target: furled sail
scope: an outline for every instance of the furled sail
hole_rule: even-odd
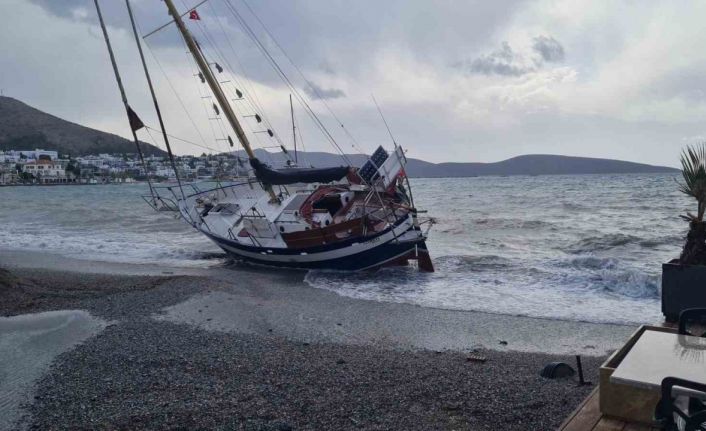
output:
[[[277,170],[273,169],[259,161],[256,157],[249,161],[254,170],[257,178],[263,183],[271,185],[284,185],[296,183],[326,183],[340,180],[348,174],[350,167],[346,166],[326,168],[307,169],[291,168],[284,170]]]

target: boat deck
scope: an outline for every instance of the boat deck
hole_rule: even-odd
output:
[[[601,413],[599,407],[599,392],[597,387],[591,393],[564,422],[558,429],[560,431],[657,431],[659,428],[643,424],[631,422],[626,422],[622,420],[606,416]]]

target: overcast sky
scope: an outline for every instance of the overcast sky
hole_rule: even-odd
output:
[[[339,1],[211,0],[198,8],[201,22],[186,20],[208,57],[226,70],[218,76],[234,99],[236,87],[246,98],[232,103],[241,115],[261,114],[270,122],[281,141],[291,147],[289,91],[239,25],[230,7],[239,12],[346,152],[373,151],[378,144],[392,145],[372,99],[374,93],[398,142],[413,156],[431,161],[496,161],[527,153],[560,154],[612,158],[675,166],[682,146],[706,138],[706,35],[702,28],[706,3],[685,1],[425,1],[413,0]],[[129,131],[92,0],[2,0],[3,22],[0,28],[0,86],[4,93],[61,118],[128,137]],[[146,53],[171,134],[210,148],[225,150],[224,135],[234,135],[215,117],[206,85],[201,84],[173,24],[148,39]],[[103,10],[132,106],[147,124],[157,126],[125,8],[122,0],[102,0]],[[157,0],[132,0],[142,34],[169,21],[164,3]],[[298,104],[294,105],[306,150],[335,151]],[[247,7],[251,8],[311,83],[308,87]],[[278,145],[264,133],[250,134],[256,148]],[[201,153],[203,148],[174,140],[177,153]],[[242,119],[249,133],[266,130],[250,116]],[[346,134],[326,110],[327,103],[356,141]],[[197,0],[174,0],[183,12]]]

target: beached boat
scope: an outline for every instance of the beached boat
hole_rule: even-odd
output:
[[[163,188],[151,186],[148,202],[156,208],[177,210],[184,220],[235,258],[251,263],[288,268],[346,270],[366,270],[388,265],[402,265],[416,259],[421,270],[434,271],[425,242],[432,219],[421,219],[414,203],[410,185],[404,170],[407,161],[403,148],[393,141],[394,148],[389,152],[380,147],[361,167],[345,166],[314,169],[294,167],[275,169],[257,158],[241,125],[244,116],[237,117],[225,92],[211,67],[222,70],[221,66],[208,60],[182,19],[186,15],[201,20],[195,8],[181,15],[171,0],[165,0],[169,13],[180,32],[199,70],[198,77],[213,92],[215,114],[225,117],[248,157],[253,177],[246,181],[203,189],[198,184],[182,184],[174,165],[178,186]],[[127,103],[104,25],[104,32],[138,150],[140,145],[135,132],[145,126]],[[161,116],[143,56],[143,64],[161,123]],[[164,139],[173,162],[166,131],[162,128]],[[133,28],[139,48],[140,42],[133,20]],[[238,101],[245,96],[236,88]],[[260,123],[261,113],[252,116]],[[100,8],[95,0],[101,23]],[[273,138],[272,129],[265,132]]]

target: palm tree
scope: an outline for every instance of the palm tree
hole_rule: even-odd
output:
[[[679,184],[680,191],[696,199],[697,203],[697,211],[696,215],[689,212],[681,217],[688,221],[690,227],[680,259],[682,264],[706,264],[706,226],[704,222],[704,215],[706,211],[706,142],[697,147],[688,146],[682,153],[681,159],[683,183]]]

